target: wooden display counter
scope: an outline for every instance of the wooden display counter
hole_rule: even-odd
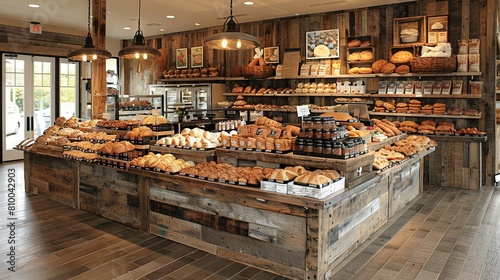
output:
[[[423,158],[434,150],[430,149],[383,172],[369,172],[373,175],[360,183],[333,194],[323,199],[318,199],[263,191],[258,188],[220,183],[186,177],[136,169],[125,170],[26,151],[25,156],[26,174],[26,190],[156,235],[173,240],[228,259],[254,266],[294,279],[324,279],[329,277],[330,271],[350,254],[418,194],[422,188]],[[299,157],[284,155],[268,154],[266,160],[312,166],[312,162]],[[348,161],[342,166],[339,162],[335,166],[347,170],[356,169]],[[355,160],[361,162],[374,157],[371,153]],[[215,154],[227,156],[229,151],[218,149]],[[317,164],[333,168],[328,159]]]
[[[451,187],[478,190],[483,186],[483,145],[487,140],[487,136],[445,136],[429,135],[430,138],[438,142],[435,153],[431,154],[426,161],[425,182],[431,185]],[[434,171],[439,170],[439,172]]]

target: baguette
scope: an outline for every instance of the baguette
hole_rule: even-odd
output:
[[[374,123],[375,124],[380,127],[385,131],[388,136],[390,135],[395,136],[395,135],[399,135],[402,133],[398,128],[397,129],[393,123],[389,124],[383,121],[377,119],[373,119]],[[391,131],[389,132],[389,134],[387,130]],[[386,121],[388,122],[387,119]]]
[[[259,58],[253,58],[252,61],[247,65],[250,66],[258,66],[259,62]]]

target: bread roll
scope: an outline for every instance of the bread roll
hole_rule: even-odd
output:
[[[396,68],[396,67],[393,63],[388,63],[383,66],[382,65],[381,72],[381,73],[386,74],[390,74],[394,72]]]
[[[388,63],[388,61],[384,59],[379,59],[373,63],[371,68],[372,68],[373,73],[380,73],[383,66]]]
[[[347,44],[347,46],[348,48],[359,47],[361,44],[362,43],[361,40],[357,39],[354,39],[350,41]]]

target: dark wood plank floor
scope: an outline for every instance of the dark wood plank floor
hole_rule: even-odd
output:
[[[21,162],[0,164],[0,220],[5,226],[0,226],[0,279],[239,279],[286,279],[270,273],[217,257],[196,249],[144,233],[83,211],[71,208],[38,196],[24,194],[23,167]],[[500,203],[500,188],[486,187],[480,192],[447,188],[428,188],[396,217],[374,235],[332,272],[333,279],[500,279],[500,220],[498,215]],[[9,167],[15,169],[16,191],[16,207],[14,216],[9,216],[7,180]],[[8,271],[9,237],[12,233],[7,226],[15,216],[15,272]]]

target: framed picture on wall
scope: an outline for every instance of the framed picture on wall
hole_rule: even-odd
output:
[[[427,42],[430,43],[444,43],[448,42],[448,16],[434,16],[432,17],[427,17],[427,27],[428,35]]]
[[[191,68],[203,67],[203,46],[199,46],[197,47],[191,47]]]
[[[175,52],[176,68],[187,68],[188,66],[188,61],[187,48],[177,48]]]
[[[339,58],[339,29],[332,29],[330,30],[325,30],[306,32],[306,59],[318,59]]]
[[[264,52],[263,54],[265,62],[269,64],[278,64],[279,62],[280,55],[280,51],[278,46],[274,46],[276,47],[266,47],[264,48]]]

